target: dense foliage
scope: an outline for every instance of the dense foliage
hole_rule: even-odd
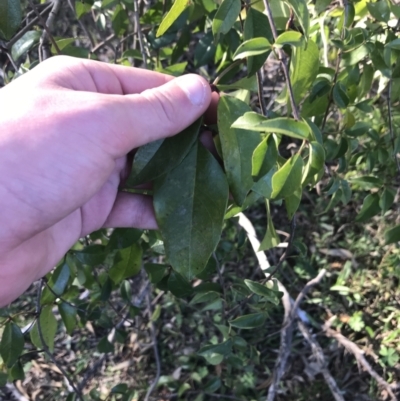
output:
[[[335,399],[335,388],[325,384],[308,394],[305,384],[295,380],[278,388],[291,350],[311,329],[324,330],[329,338],[342,329],[371,340],[381,356],[371,359],[388,382],[400,380],[398,347],[399,297],[392,298],[398,288],[400,226],[395,224],[398,207],[400,96],[400,5],[388,1],[276,0],[272,1],[208,0],[143,1],[135,0],[32,1],[0,0],[0,77],[4,86],[48,57],[62,54],[151,69],[177,76],[196,71],[212,82],[220,93],[217,121],[198,121],[174,137],[145,145],[136,151],[125,190],[152,195],[160,231],[129,229],[102,230],[80,240],[67,254],[60,264],[18,301],[0,311],[0,386],[23,379],[43,352],[68,381],[48,393],[69,400],[206,399],[213,397],[249,400],[274,399]],[[114,378],[111,388],[97,388],[88,380],[97,373],[93,357],[106,364],[105,356],[130,354],[129,344],[148,330],[154,352],[153,376],[126,383]],[[309,313],[299,308],[306,282],[324,268],[329,282],[308,299]],[[370,313],[365,283],[379,293],[379,283],[384,287],[381,310],[384,328],[375,308]],[[393,393],[374,376],[364,393],[375,399],[391,398]],[[61,342],[77,352],[72,369],[58,356]],[[251,226],[241,213],[248,214],[262,239],[259,246],[250,248]],[[210,152],[199,138],[211,132],[215,149]],[[79,349],[87,344],[96,350],[94,357]],[[268,261],[259,269],[261,251],[267,251]],[[295,308],[289,295],[302,294]],[[354,399],[350,388],[337,395]],[[336,378],[340,389],[346,380],[341,374]],[[139,185],[153,182],[151,191]],[[293,352],[294,361],[307,358]],[[323,363],[313,374],[324,373]],[[327,352],[332,341],[323,339]],[[293,334],[295,322],[300,330]]]

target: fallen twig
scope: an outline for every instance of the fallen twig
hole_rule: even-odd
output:
[[[348,339],[340,333],[334,330],[329,327],[329,323],[328,322],[323,325],[324,332],[327,336],[335,339],[340,344],[349,352],[353,354],[356,359],[358,364],[362,366],[376,381],[378,385],[385,389],[390,397],[391,401],[397,401],[397,398],[393,391],[391,385],[384,380],[372,367],[366,359],[363,352],[355,343]]]

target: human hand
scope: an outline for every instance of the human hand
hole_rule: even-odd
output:
[[[132,227],[153,229],[157,227],[151,200],[147,197],[118,191],[121,180],[128,174],[127,153],[146,143],[176,134],[193,122],[205,112],[211,100],[211,92],[206,81],[199,76],[191,75],[176,78],[149,71],[59,56],[42,63],[33,70],[0,90],[0,285],[0,306],[7,304],[21,294],[33,282],[47,273],[79,238],[103,227]]]

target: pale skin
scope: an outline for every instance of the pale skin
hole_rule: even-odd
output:
[[[211,92],[206,81],[197,75],[174,78],[154,72],[59,56],[45,62],[0,90],[0,307],[8,304],[25,291],[30,284],[50,271],[78,239],[102,227],[132,227],[152,229],[157,227],[150,197],[120,191],[119,187],[128,170],[127,155],[130,151],[146,143],[176,134],[193,122],[207,110],[211,100]]]

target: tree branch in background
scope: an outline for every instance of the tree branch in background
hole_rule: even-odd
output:
[[[157,335],[154,323],[152,320],[152,313],[150,295],[147,293],[146,299],[148,311],[149,319],[150,332],[154,351],[154,355],[156,363],[156,376],[149,388],[143,401],[149,401],[150,397],[152,393],[156,387],[160,378],[161,372],[161,365],[159,353],[158,348]]]
[[[42,330],[40,321],[41,305],[40,301],[41,301],[42,288],[44,280],[40,279],[37,293],[36,306],[37,320],[36,320],[38,331],[39,337],[42,344],[43,349],[50,359],[60,371],[77,396],[79,400],[84,401],[83,395],[82,394],[77,387],[74,382],[66,371],[60,363],[57,360],[50,350],[48,346],[45,341]]]
[[[282,68],[287,86],[292,109],[293,115],[296,120],[300,120],[300,114],[297,106],[295,101],[293,89],[290,78],[288,66],[286,62],[287,58],[283,50],[279,48],[277,51]],[[278,36],[276,27],[275,23],[273,19],[271,8],[268,0],[263,0],[265,8],[265,12],[268,18],[274,39],[276,40]]]
[[[388,91],[388,95],[387,99],[388,107],[389,128],[390,135],[393,151],[393,157],[395,158],[397,169],[400,176],[400,164],[396,154],[394,133],[393,125],[392,112],[392,78],[389,79]]]
[[[54,22],[62,3],[61,4],[61,0],[54,0],[52,4],[52,8],[46,22],[43,18],[39,12],[36,6],[33,2],[33,0],[28,0],[30,5],[35,12],[41,23],[43,27],[44,31],[40,40],[39,51],[39,56],[40,62],[50,57],[51,54],[46,41],[50,40],[55,49],[58,54],[62,54],[54,38],[51,33],[51,29],[53,28]]]
[[[82,19],[77,18],[76,13],[76,12],[73,2],[72,4],[72,0],[68,0],[68,4],[74,16],[80,27],[83,31],[89,40],[91,44],[91,52],[93,52],[93,48],[95,47],[95,42],[92,35],[91,35],[89,31],[86,27],[81,20]]]
[[[306,325],[300,320],[297,321],[299,329],[303,336],[310,345],[315,359],[318,364],[322,374],[335,400],[336,401],[345,401],[339,388],[338,387],[336,382],[328,370],[327,365],[323,351],[321,347],[317,341],[312,336],[309,330]]]
[[[142,31],[141,30],[140,22],[139,7],[138,0],[133,0],[134,7],[134,11],[135,31],[137,32],[137,36],[139,41],[140,51],[142,56],[144,69],[148,69],[147,57],[144,40]]]
[[[299,323],[304,324],[304,319],[305,313],[299,307],[302,300],[311,287],[319,282],[323,277],[326,271],[322,270],[316,277],[308,282],[298,296],[295,302],[290,296],[284,285],[280,281],[275,279],[278,285],[278,289],[283,293],[282,302],[284,309],[284,317],[281,330],[281,335],[279,352],[277,357],[270,387],[268,392],[267,401],[274,401],[278,386],[286,367],[287,360],[290,354],[293,332],[293,324],[296,319]],[[268,279],[269,276],[268,271],[270,265],[264,252],[259,250],[260,243],[256,235],[254,227],[251,222],[244,214],[239,213],[239,223],[245,230],[256,256],[260,267]],[[326,367],[324,377],[335,398],[336,401],[343,401],[343,398],[338,398],[337,395],[341,396],[341,393],[337,386],[335,381]],[[313,343],[321,349],[318,343],[314,339]]]
[[[358,364],[362,366],[370,375],[370,376],[374,378],[378,384],[380,386],[387,392],[390,397],[391,401],[395,401],[398,400],[391,387],[372,367],[369,363],[364,356],[364,352],[353,342],[348,339],[341,334],[331,328],[328,322],[323,325],[323,329],[328,337],[335,338],[337,342],[343,346],[347,351],[353,354],[356,359]]]
[[[262,113],[265,117],[267,114],[267,108],[264,97],[263,90],[263,73],[262,69],[261,69],[257,71],[257,76],[256,74],[258,89],[258,95],[260,108],[262,112]]]

